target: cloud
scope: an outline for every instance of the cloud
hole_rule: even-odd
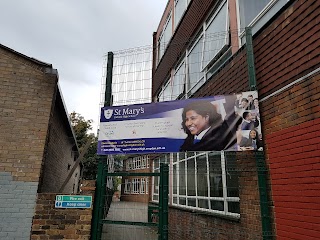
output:
[[[19,0],[1,1],[0,30],[0,43],[26,55],[47,63],[51,63],[59,72],[59,80],[64,98],[69,112],[76,111],[89,119],[98,120],[103,57],[107,52],[143,46],[152,44],[152,34],[157,28],[166,4],[167,0],[89,0],[56,0],[52,1],[34,0],[23,1]]]

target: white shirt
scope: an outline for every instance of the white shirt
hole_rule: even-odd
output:
[[[201,132],[197,135],[194,136],[194,140],[199,140],[199,142],[202,138],[211,127],[210,127],[206,129]]]

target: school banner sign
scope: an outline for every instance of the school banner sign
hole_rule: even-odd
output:
[[[98,155],[117,154],[165,153],[172,152],[195,151],[219,151],[224,150],[229,151],[262,150],[260,114],[259,109],[257,91],[252,91],[233,95],[206,97],[156,103],[105,107],[101,109],[100,126],[98,141]]]

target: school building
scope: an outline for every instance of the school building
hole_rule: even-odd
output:
[[[170,163],[169,226],[169,239],[318,239],[320,235],[319,185],[320,179],[320,107],[319,103],[320,91],[320,1],[313,0],[169,0],[153,39],[152,100],[157,102],[188,98],[231,94],[257,90],[259,95],[259,105],[264,143],[264,151],[260,153],[248,152],[194,152],[160,155],[158,161]],[[157,202],[158,191],[156,183],[152,183],[151,200]],[[156,160],[153,160],[153,171],[157,170]]]

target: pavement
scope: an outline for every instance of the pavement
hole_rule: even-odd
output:
[[[102,232],[102,240],[158,240],[157,227],[137,226],[128,225],[110,224],[104,224]],[[148,204],[139,202],[113,201],[110,208],[108,213],[107,220],[127,221],[138,222],[148,222]]]

